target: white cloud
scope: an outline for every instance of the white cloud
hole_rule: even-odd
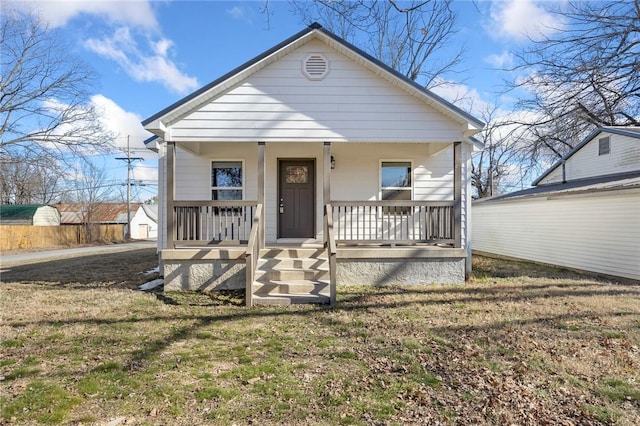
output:
[[[128,75],[136,81],[143,82],[159,82],[170,90],[181,94],[185,94],[197,88],[199,84],[196,78],[181,72],[169,56],[173,44],[171,40],[163,38],[157,41],[147,40],[152,53],[143,52],[128,27],[121,27],[116,29],[112,37],[106,37],[101,39],[93,38],[86,40],[84,44],[86,48],[99,55],[117,62]]]
[[[504,51],[500,54],[491,54],[484,58],[486,63],[488,63],[493,67],[497,69],[501,69],[508,68],[512,67],[514,58],[512,52]]]
[[[517,41],[525,41],[529,38],[537,38],[543,35],[547,35],[562,30],[564,26],[563,22],[558,16],[551,13],[543,7],[544,2],[533,0],[505,0],[492,2],[490,32],[495,35],[501,37],[507,37]]]
[[[65,25],[73,18],[84,15],[90,15],[103,18],[111,23],[130,25],[147,29],[151,29],[158,25],[150,1],[138,0],[100,1],[77,0],[35,0],[33,1],[16,1],[10,3],[22,10],[38,10],[42,18],[46,20],[51,27],[61,27]]]
[[[157,182],[158,176],[158,171],[157,167],[152,166],[145,164],[141,164],[137,163],[134,167],[132,175],[134,180],[146,181],[150,181]]]
[[[482,98],[481,94],[475,89],[473,89],[466,85],[448,81],[441,81],[431,90],[437,95],[454,104],[459,108],[470,113],[479,118],[481,117],[483,112],[487,110],[489,106],[489,102]]]
[[[135,113],[127,111],[118,105],[115,101],[100,94],[92,96],[91,101],[97,112],[104,128],[115,136],[115,148],[121,150],[127,149],[127,136],[129,140],[130,148],[136,150],[136,156],[142,156],[146,158],[156,158],[156,154],[146,149],[144,144],[144,140],[151,136],[141,125],[141,117]]]
[[[252,12],[245,7],[236,5],[231,8],[226,10],[225,12],[234,19],[243,21],[250,24],[253,22],[252,16]]]

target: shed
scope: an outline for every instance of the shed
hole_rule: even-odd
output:
[[[27,204],[29,205],[4,205],[0,206],[0,223],[3,225],[23,225],[46,226],[57,226],[61,224],[61,215],[55,206],[45,205]]]
[[[158,204],[140,204],[138,209],[135,211],[135,215],[132,216],[131,223],[131,238],[136,239],[156,239],[158,236]]]

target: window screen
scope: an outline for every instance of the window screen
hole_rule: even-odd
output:
[[[610,153],[610,139],[609,137],[599,138],[599,155],[605,155]]]

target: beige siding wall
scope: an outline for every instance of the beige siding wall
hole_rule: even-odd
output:
[[[60,225],[60,214],[56,208],[51,206],[42,206],[37,209],[33,217],[33,226],[53,226]]]
[[[462,127],[435,110],[425,106],[422,102],[317,40],[312,41],[256,73],[221,96],[171,126],[171,139],[185,141],[268,141],[322,142],[326,140],[360,142],[441,142],[461,139]],[[330,72],[323,80],[310,81],[302,73],[302,65],[308,53],[324,53],[329,62]]]
[[[640,170],[640,140],[629,137],[613,134],[601,133],[569,158],[566,163],[566,180],[573,180],[617,173],[621,173]],[[562,167],[560,166],[542,181],[542,184],[549,183],[562,182]],[[599,147],[599,139],[608,136],[610,137],[610,154],[598,155]]]
[[[407,160],[413,163],[414,200],[444,201],[453,199],[453,150],[451,144],[412,144],[404,143],[382,144],[358,144],[332,143],[331,150],[336,162],[336,168],[331,171],[332,200],[379,200],[380,164],[381,160]],[[244,199],[257,200],[257,143],[238,143],[218,144],[199,144],[199,156],[178,147],[176,157],[176,200],[211,200],[210,164],[212,160],[243,160],[245,165]],[[316,160],[316,238],[322,238],[323,174],[323,144],[277,143],[266,143],[265,234],[266,240],[271,242],[277,240],[277,167],[279,159],[294,158],[311,158]],[[469,187],[467,177],[470,147],[463,144],[463,222],[468,218],[464,211],[468,201]],[[160,248],[165,246],[166,234],[163,220],[160,220],[161,234]],[[160,216],[165,212],[166,194],[161,190]],[[165,178],[164,155],[160,161],[160,177]],[[463,245],[466,227],[463,223]]]
[[[491,203],[475,203],[473,207],[473,250],[481,251],[611,275],[640,280],[640,190],[632,190],[596,193],[586,196],[565,196],[548,199],[542,197]]]

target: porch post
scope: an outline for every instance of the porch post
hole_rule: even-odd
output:
[[[176,221],[174,205],[175,193],[175,183],[174,179],[175,173],[175,142],[167,141],[166,144],[166,216],[165,214],[167,238],[166,245],[168,249],[175,249],[176,225]]]
[[[331,142],[326,141],[324,142],[323,157],[323,212],[324,210],[324,206],[331,202],[330,180],[331,160]]]
[[[261,141],[262,142],[258,142],[258,163],[257,194],[258,204],[262,204],[262,217],[265,218],[265,148],[265,142]],[[259,234],[258,233],[259,240],[258,244],[259,248],[265,247],[265,232],[264,225],[260,225]]]
[[[453,147],[454,186],[454,211],[453,215],[454,223],[454,248],[462,248],[462,178],[462,155],[461,142],[454,142]]]

